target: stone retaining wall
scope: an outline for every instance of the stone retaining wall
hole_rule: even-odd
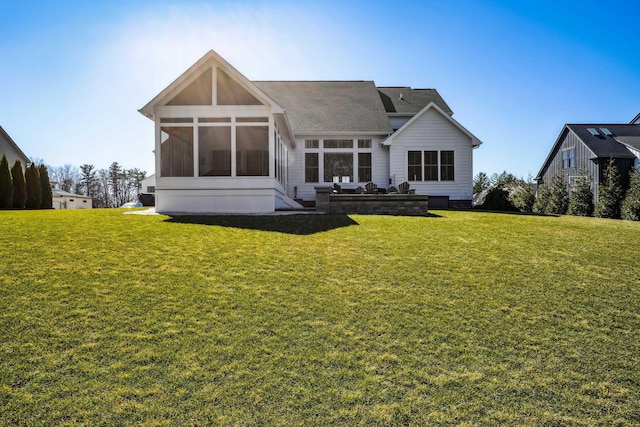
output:
[[[332,194],[332,189],[324,187],[316,187],[316,211],[334,214],[375,214],[390,215],[423,216],[428,214],[428,195],[404,194]]]

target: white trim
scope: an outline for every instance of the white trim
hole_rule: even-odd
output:
[[[346,132],[331,131],[315,132],[311,132],[301,131],[296,134],[296,139],[303,139],[307,136],[312,136],[316,137],[319,136],[323,136],[323,139],[333,139],[332,137],[337,135],[348,136],[373,136],[384,137],[390,135],[388,132],[362,132],[358,131]]]
[[[207,68],[212,67],[212,86],[215,88],[217,79],[217,68],[221,69],[253,95],[258,97],[260,101],[267,104],[261,107],[271,107],[271,113],[284,113],[284,109],[250,81],[241,73],[214,51],[210,50],[201,58],[142,108],[137,111],[154,121],[155,115],[155,108],[159,106],[164,106],[165,100],[197,79]],[[199,106],[204,108],[215,106],[216,108],[227,107],[215,105],[215,97],[212,106]],[[195,106],[187,106],[192,108]]]

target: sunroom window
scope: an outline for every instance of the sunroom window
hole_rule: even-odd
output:
[[[199,168],[199,176],[231,176],[231,126],[218,126],[216,127],[200,127],[198,132],[199,138],[199,157],[200,161]]]
[[[269,176],[269,150],[268,127],[264,126],[238,126],[236,129],[236,172],[237,176]]]
[[[162,164],[161,171],[161,176],[170,177],[192,177],[194,173],[193,168],[193,127],[161,127],[161,160]]]

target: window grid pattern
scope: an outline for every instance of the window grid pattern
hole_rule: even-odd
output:
[[[429,181],[455,181],[455,172],[454,151],[433,151],[435,150],[421,151],[407,151],[407,177],[408,181],[424,182]]]

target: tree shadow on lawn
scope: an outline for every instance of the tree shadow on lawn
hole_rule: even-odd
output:
[[[291,215],[177,215],[171,216],[164,221],[175,223],[207,225],[275,232],[300,235],[309,235],[348,226],[360,225],[347,215],[337,215],[293,214]]]

